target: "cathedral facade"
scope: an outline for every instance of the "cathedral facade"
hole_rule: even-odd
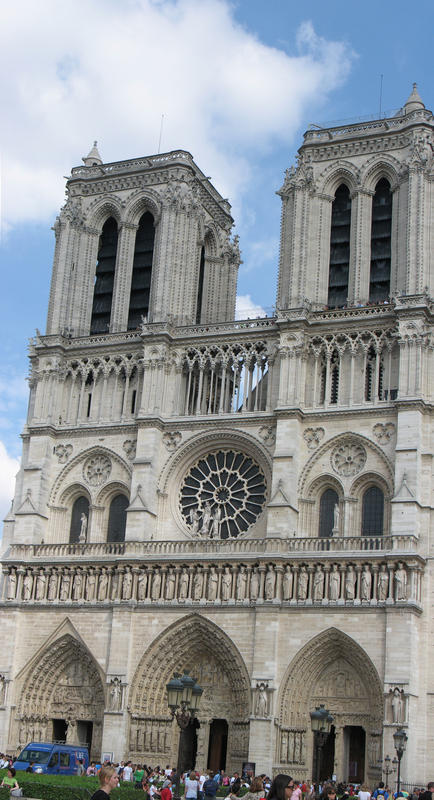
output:
[[[5,522],[3,541],[2,625],[6,647],[0,659],[0,751],[14,751],[33,739],[89,742],[93,758],[105,753],[154,765],[176,763],[180,752],[187,763],[233,771],[252,761],[258,772],[286,772],[301,780],[313,777],[315,750],[309,712],[323,702],[334,718],[323,754],[321,772],[346,780],[378,782],[385,754],[394,755],[393,732],[402,725],[409,737],[401,771],[405,781],[430,780],[434,743],[433,546],[431,533],[434,487],[434,278],[432,258],[434,120],[414,88],[406,104],[393,118],[306,131],[295,167],[288,168],[280,194],[282,201],[281,243],[276,315],[234,322],[239,249],[228,205],[185,150],[110,164],[102,162],[96,145],[67,181],[67,200],[54,226],[56,244],[46,333],[30,343],[30,401],[14,502]],[[189,670],[204,690],[196,722],[181,733],[167,708],[166,685],[175,671]]]

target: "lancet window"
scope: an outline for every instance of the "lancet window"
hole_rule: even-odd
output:
[[[202,308],[203,294],[204,281],[205,273],[205,248],[202,246],[201,251],[199,268],[198,289],[197,295],[196,314],[196,324],[199,324],[201,321]]]
[[[371,249],[369,294],[370,302],[379,303],[388,299],[390,292],[391,248],[392,202],[392,195],[389,182],[383,177],[376,186],[372,204]]]
[[[347,304],[350,254],[351,199],[349,189],[344,183],[337,188],[332,205],[331,221],[329,273],[327,305],[331,308],[340,307]]]
[[[383,534],[384,512],[384,495],[381,489],[376,486],[372,486],[365,491],[362,501],[362,525],[361,536],[378,536]]]
[[[128,320],[128,330],[136,329],[140,324],[142,316],[147,318],[149,309],[154,243],[155,233],[153,216],[149,211],[141,216],[136,234],[131,287]]]
[[[99,246],[95,278],[90,334],[107,333],[110,326],[115,271],[118,239],[117,221],[110,216],[103,225]]]
[[[320,538],[328,538],[332,536],[335,527],[336,515],[335,507],[339,508],[339,500],[337,492],[331,488],[327,488],[320,497],[319,518],[319,528],[318,533]]]
[[[117,494],[112,500],[110,504],[109,516],[107,534],[107,542],[121,542],[125,540],[126,520],[126,510],[129,504],[128,498],[121,494]]]
[[[71,543],[78,543],[79,541],[80,533],[82,529],[83,515],[86,517],[86,521],[88,520],[89,514],[89,499],[85,496],[79,496],[75,501],[72,508],[70,528],[69,541]],[[86,523],[87,528],[87,522]]]

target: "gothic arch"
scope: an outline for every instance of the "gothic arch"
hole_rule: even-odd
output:
[[[382,155],[381,157],[375,156],[367,161],[361,174],[360,183],[364,190],[374,193],[377,182],[382,178],[386,178],[389,181],[392,191],[398,186],[399,180],[399,171],[402,165],[394,158],[389,155]]]
[[[131,467],[116,453],[108,448],[100,446],[94,446],[82,452],[72,459],[61,471],[54,482],[50,495],[49,503],[56,506],[61,490],[64,494],[69,487],[69,481],[75,484],[83,482],[83,476],[81,472],[81,467],[85,461],[93,457],[99,456],[108,458],[112,467],[109,477],[100,483],[112,482],[113,480],[121,480],[125,485],[129,485],[131,477]],[[87,492],[93,499],[100,490],[101,483],[94,487],[87,485]]]
[[[250,680],[245,663],[235,644],[222,629],[208,619],[196,614],[190,614],[175,622],[159,635],[144,654],[136,669],[130,692],[129,707],[132,714],[156,717],[167,717],[166,685],[175,670],[182,673],[184,669],[188,669],[204,688],[201,704],[201,719],[223,716],[237,722],[247,722],[250,714]],[[216,681],[213,688],[208,684],[203,671],[207,666],[214,665],[210,680]],[[160,668],[154,668],[157,662]]]
[[[106,195],[90,205],[87,214],[87,218],[89,226],[96,229],[100,233],[105,222],[109,217],[113,217],[116,221],[119,227],[122,221],[122,207],[118,197],[110,195]]]
[[[127,209],[125,213],[125,222],[136,225],[138,224],[141,217],[147,211],[151,213],[154,219],[154,225],[156,228],[161,216],[161,199],[157,193],[149,189],[145,191],[139,189],[131,194],[127,202]]]
[[[344,183],[350,189],[350,194],[355,191],[359,180],[360,171],[350,161],[340,161],[332,164],[325,169],[318,178],[317,187],[317,192],[328,195],[333,199],[336,191],[340,184]]]

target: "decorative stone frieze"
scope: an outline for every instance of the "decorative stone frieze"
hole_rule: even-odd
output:
[[[53,449],[58,459],[58,462],[62,464],[66,463],[69,457],[73,451],[73,446],[70,444],[59,444]]]
[[[305,429],[303,435],[309,449],[315,449],[320,443],[324,437],[326,431],[321,426],[316,428],[309,428]]]

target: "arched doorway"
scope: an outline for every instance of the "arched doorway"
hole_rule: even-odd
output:
[[[56,740],[87,745],[93,758],[100,757],[102,740],[102,725],[104,709],[104,690],[99,668],[89,652],[82,643],[68,633],[61,636],[47,647],[17,678],[22,687],[12,737],[19,748],[30,741],[49,741]]]
[[[290,664],[279,693],[279,730],[276,757],[278,770],[308,778],[315,774],[318,754],[311,729],[309,712],[322,703],[331,711],[334,719],[333,728],[322,750],[319,771],[322,780],[336,774],[339,780],[356,780],[352,773],[357,776],[357,782],[367,781],[370,785],[381,778],[378,767],[383,715],[383,692],[378,674],[368,655],[354,640],[339,630],[332,628],[322,633],[307,643]]]
[[[137,669],[132,684],[129,703],[130,713],[129,756],[140,763],[182,763],[188,755],[196,761],[186,764],[187,768],[222,763],[226,771],[241,770],[242,763],[248,759],[250,699],[250,681],[245,664],[235,644],[218,626],[201,616],[193,614],[184,617],[165,630],[144,655]],[[199,726],[182,733],[169,714],[166,697],[166,685],[174,673],[189,670],[204,689],[198,716]],[[158,661],[159,669],[154,668]]]

